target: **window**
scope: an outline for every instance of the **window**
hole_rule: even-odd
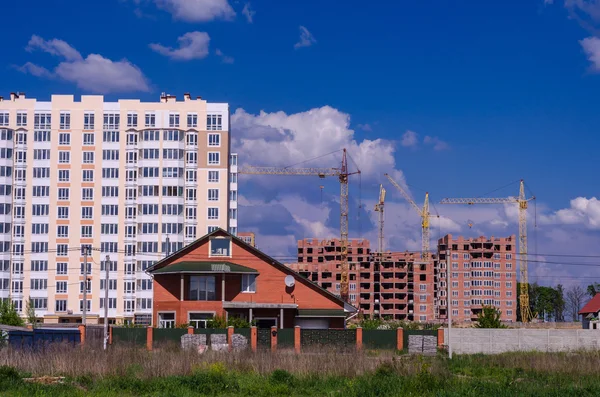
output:
[[[26,154],[28,154],[24,151],[16,151],[15,154],[16,163],[26,163]]]
[[[211,131],[212,130],[222,130],[222,116],[220,115],[207,115],[207,130]]]
[[[86,292],[90,293],[91,291],[91,280],[88,279],[85,284],[86,286]],[[80,281],[80,293],[83,293],[84,286],[84,282],[82,281]]]
[[[83,170],[82,173],[82,181],[85,182],[93,182],[94,180],[94,170]]]
[[[156,117],[154,113],[146,113],[145,116],[145,127],[155,127],[156,121]]]
[[[109,143],[111,142],[115,143],[119,142],[119,131],[103,131],[103,142]]]
[[[68,256],[68,245],[66,244],[57,244],[56,249],[56,256]]]
[[[71,144],[71,142],[70,138],[71,134],[69,133],[60,133],[59,136],[59,145],[62,145],[67,146]]]
[[[118,179],[119,177],[119,169],[117,168],[103,168],[102,171],[102,177],[105,179]]]
[[[218,183],[219,181],[219,171],[208,171],[208,182],[213,183]]]
[[[189,300],[207,301],[216,300],[215,285],[215,276],[190,276],[190,287],[189,291],[190,295]]]
[[[57,265],[56,274],[59,275],[66,275],[68,271],[68,263],[66,262],[58,262]]]
[[[194,132],[188,132],[186,136],[186,144],[190,146],[197,146],[198,144],[198,135]]]
[[[67,300],[56,300],[56,304],[55,309],[56,312],[66,312],[67,310]]]
[[[85,206],[87,207],[82,207],[82,219],[92,219],[93,217],[93,207],[91,207]]]
[[[83,136],[83,145],[89,146],[93,146],[94,144],[94,134],[92,133],[84,133]]]
[[[68,233],[69,235],[68,229],[68,225],[60,225],[58,226],[57,227],[57,237],[62,238],[68,238]]]
[[[195,207],[186,207],[186,220],[196,220],[197,218],[197,208]]]
[[[129,145],[136,145],[138,141],[138,134],[136,133],[128,133],[127,136],[126,144]]]
[[[58,191],[58,200],[69,200],[69,188],[59,188]]]
[[[49,113],[36,113],[34,116],[34,129],[50,129],[51,127],[51,114]]]
[[[425,284],[420,284],[419,286],[419,290],[422,291],[426,291],[427,289],[427,285]]]
[[[117,280],[115,279],[109,279],[108,282],[108,289],[111,290],[116,290],[117,288]],[[106,281],[106,279],[101,279],[100,282],[100,289],[103,290],[105,289]],[[152,280],[147,280],[150,281]]]
[[[197,170],[187,170],[185,175],[186,179],[186,182],[197,182]]]
[[[101,252],[108,253],[116,253],[118,250],[117,245],[118,247],[118,243],[116,242],[101,242]]]
[[[219,189],[208,189],[208,200],[211,201],[218,201],[219,197]]]
[[[235,201],[233,202],[237,201],[237,191],[233,190],[231,190],[230,193],[230,201]]]
[[[107,149],[103,150],[103,160],[119,160],[119,151],[117,150],[111,149],[113,150],[105,150]]]
[[[506,269],[512,269],[512,263],[506,263],[506,266],[505,264]]]
[[[118,130],[120,125],[120,115],[117,113],[106,113],[104,114],[104,118],[103,129],[106,130]],[[105,142],[111,142],[106,140],[105,140]],[[115,141],[118,142],[118,139]],[[118,138],[118,133],[117,136]]]
[[[92,238],[93,236],[93,227],[90,225],[85,225],[81,226],[81,237],[84,238]]]
[[[37,216],[47,216],[49,213],[49,205],[47,204],[36,204],[32,205],[32,215]],[[7,214],[11,212],[7,211]]]
[[[241,292],[248,293],[252,293],[256,292],[256,275],[251,274],[253,275],[242,275],[242,285]]]
[[[505,259],[510,260],[512,260],[512,255],[511,253],[507,253],[506,255],[505,253]]]
[[[233,209],[233,208],[229,210],[229,219],[233,220],[237,219],[237,209]]]
[[[44,260],[32,260],[31,263],[31,271],[47,271],[48,269],[48,261]]]
[[[47,290],[47,279],[32,279],[30,280],[31,286],[31,290]]]
[[[209,152],[208,155],[208,164],[211,165],[219,165],[220,163],[220,153],[218,152]]]
[[[197,164],[197,152],[187,152],[186,155],[186,162],[189,164]]]
[[[70,180],[70,170],[59,170],[58,172],[58,176],[59,182],[69,182]]]
[[[163,149],[163,159],[178,160],[183,158],[183,155],[184,151],[180,149]]]
[[[196,226],[186,226],[185,231],[185,238],[192,239],[196,238]]]
[[[187,115],[187,124],[188,128],[193,128],[197,127],[197,122],[198,118],[197,114],[189,113]]]
[[[118,205],[102,205],[101,209],[102,213],[102,215],[113,216],[117,216],[118,214]],[[117,234],[115,233],[110,233],[113,234]]]
[[[91,311],[91,300],[87,299],[89,300],[86,300],[86,311]],[[82,311],[83,311],[83,300],[79,300],[79,310]]]
[[[143,149],[141,152],[141,158],[144,159],[159,159],[159,149]]]
[[[0,115],[0,126],[8,126],[9,122],[9,114],[5,112],[1,112]]]
[[[59,128],[63,130],[67,130],[70,129],[70,113],[66,112],[61,112],[60,115],[60,123]]]
[[[12,292],[15,293],[22,293],[23,291],[23,281],[13,281],[12,284]]]
[[[108,309],[116,309],[117,302],[116,298],[108,298]],[[106,298],[100,298],[100,309],[104,309],[105,299]]]
[[[33,186],[33,196],[36,197],[48,197],[49,195],[49,186]]]
[[[21,126],[23,127],[27,125],[27,113],[23,112],[17,112],[17,120],[16,124],[17,126]]]
[[[83,164],[93,164],[94,162],[94,152],[88,151],[84,151],[83,154]]]
[[[210,241],[210,256],[230,256],[231,239],[227,238],[211,238]]]
[[[87,201],[92,201],[94,196],[93,193],[93,188],[82,188],[82,200]]]
[[[85,112],[84,115],[84,125],[83,129],[86,130],[93,130],[94,128],[95,120],[95,114],[92,112]],[[85,139],[84,140],[84,144],[86,144]],[[88,134],[91,135],[93,138],[93,134]],[[85,138],[85,133],[84,136]]]
[[[208,136],[208,146],[213,147],[220,147],[220,134],[216,133],[209,133]]]
[[[127,114],[127,127],[137,127],[138,123],[138,117],[137,113],[131,113],[131,112]]]
[[[180,120],[179,114],[170,114],[169,117],[169,127],[173,128],[175,127],[179,127],[179,118]]]
[[[49,178],[50,176],[50,168],[44,167],[36,167],[34,168],[33,169],[33,178]]]
[[[67,292],[67,282],[65,281],[57,281],[56,284],[56,293],[61,293],[66,294]]]
[[[159,312],[158,315],[158,327],[161,328],[175,328],[175,313],[165,313]]]
[[[118,262],[113,260],[109,260],[108,263],[109,271],[112,272],[116,272],[117,270],[117,266]],[[100,271],[103,272],[106,270],[106,265],[107,261],[101,261],[100,266]],[[111,287],[110,289],[116,289],[116,285],[114,288]]]
[[[196,328],[204,329],[207,328],[207,324],[209,320],[210,320],[214,317],[214,313],[189,313],[189,319],[188,324]]]
[[[214,207],[209,207],[208,210],[208,219],[211,220],[215,220],[219,218],[218,208]]]
[[[47,308],[47,298],[31,298],[31,302],[34,309],[41,310],[46,310]]]

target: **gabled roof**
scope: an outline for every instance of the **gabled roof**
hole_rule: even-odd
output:
[[[179,274],[184,273],[232,273],[257,274],[258,272],[254,269],[230,262],[225,262],[221,261],[217,262],[203,261],[184,261],[182,262],[177,262],[165,267],[155,270],[149,273],[156,274],[170,274],[175,273]]]
[[[354,312],[358,311],[355,307],[345,302],[341,298],[302,276],[298,273],[256,248],[237,237],[220,228],[218,228],[213,231],[203,236],[176,252],[159,261],[145,271],[150,274],[158,274],[160,269],[178,265],[174,262],[178,258],[194,250],[214,236],[224,236],[231,237],[232,240],[245,247],[251,252],[268,263],[285,273],[294,275],[298,282],[305,284],[317,292],[329,297],[331,299],[341,305],[347,311]],[[167,273],[166,269],[163,273]]]
[[[600,293],[594,296],[579,312],[579,314],[597,313],[600,309]]]

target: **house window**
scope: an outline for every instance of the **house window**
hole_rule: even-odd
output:
[[[216,299],[215,282],[215,276],[190,276],[190,292],[189,299],[197,301],[211,301]]]
[[[210,320],[214,317],[214,313],[197,313],[191,312],[187,315],[189,316],[188,323],[195,328],[200,328],[204,329],[207,328],[207,324],[209,320]]]
[[[231,242],[230,238],[212,238],[210,241],[210,256],[230,256]]]
[[[242,287],[241,292],[248,293],[255,293],[256,291],[256,275],[252,274],[250,275],[242,275]]]

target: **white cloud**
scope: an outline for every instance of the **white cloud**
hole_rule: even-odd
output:
[[[216,55],[220,57],[221,57],[222,62],[228,64],[233,64],[234,62],[234,58],[229,56],[227,56],[219,49],[218,48],[215,52]]]
[[[359,124],[358,123],[357,128],[362,130],[366,132],[372,132],[373,130],[372,126],[370,124],[366,123],[364,124]]]
[[[243,8],[242,13],[246,18],[248,23],[253,23],[253,18],[256,13],[255,11],[250,8],[250,4],[249,2],[245,4]]]
[[[439,151],[449,149],[449,145],[445,142],[436,137],[425,136],[424,141],[423,139],[424,144],[432,146],[434,150]]]
[[[156,6],[172,14],[174,19],[182,20],[188,22],[206,22],[219,19],[226,20],[231,20],[237,15],[227,0],[155,0]]]
[[[402,146],[407,147],[416,147],[418,144],[418,135],[415,131],[408,130],[402,135],[401,144]]]
[[[210,36],[205,32],[201,32],[195,31],[186,33],[177,39],[179,47],[178,48],[166,47],[160,44],[153,43],[149,45],[152,50],[160,54],[168,57],[174,60],[179,60],[186,61],[196,59],[204,59],[209,53],[209,48]]]
[[[78,51],[62,40],[54,39],[47,41],[38,36],[34,35],[29,42],[26,50],[31,51],[38,49],[48,53],[66,59],[55,67],[53,73],[47,69],[29,62],[18,68],[22,72],[31,74],[38,77],[56,77],[73,83],[81,89],[96,93],[100,93],[146,91],[150,90],[149,83],[139,68],[125,59],[118,61],[113,61],[98,54],[90,54],[84,59]]]
[[[588,59],[591,63],[591,69],[597,72],[600,72],[600,39],[596,37],[589,37],[579,41]]]
[[[294,45],[294,48],[297,49],[303,47],[308,47],[315,43],[316,43],[316,39],[314,37],[311,32],[309,32],[307,28],[303,26],[299,26],[300,32],[300,37],[299,42]]]
[[[551,214],[542,216],[541,222],[548,224],[577,225],[582,225],[589,229],[596,230],[600,230],[600,200],[594,197],[589,199],[584,197],[578,197],[570,201],[570,207],[568,208],[558,210]]]

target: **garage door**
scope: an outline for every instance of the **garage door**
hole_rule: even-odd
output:
[[[295,318],[295,324],[299,326],[303,329],[329,329],[329,318]]]

